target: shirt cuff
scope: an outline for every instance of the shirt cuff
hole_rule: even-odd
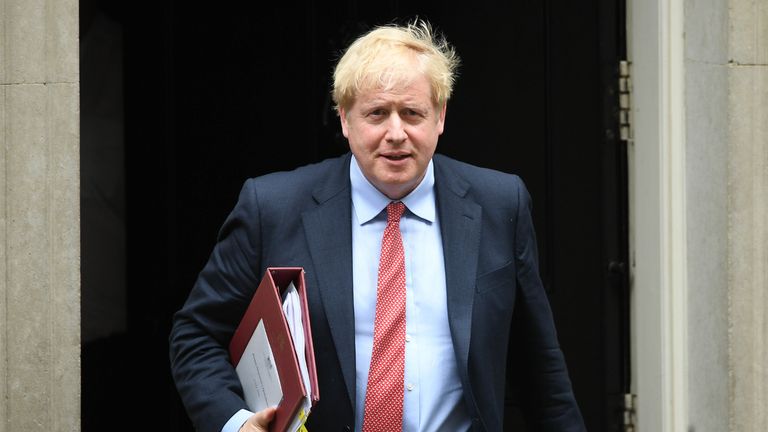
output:
[[[246,422],[248,418],[254,414],[254,413],[244,409],[240,409],[239,411],[235,413],[223,427],[221,432],[238,432],[241,426]]]

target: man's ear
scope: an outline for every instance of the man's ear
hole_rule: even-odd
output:
[[[448,102],[444,103],[439,113],[438,120],[438,133],[439,135],[443,133],[447,108],[447,103]]]
[[[338,111],[340,119],[343,134],[345,138],[348,138],[348,129],[347,118],[346,116],[347,114],[344,108],[340,107],[339,106],[339,111]]]

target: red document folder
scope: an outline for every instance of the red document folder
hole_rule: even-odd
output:
[[[306,288],[303,269],[299,267],[273,267],[267,269],[245,313],[230,342],[229,350],[232,364],[237,367],[250,340],[260,321],[263,323],[276,365],[283,394],[283,399],[279,404],[269,430],[273,432],[283,432],[289,427],[297,416],[308,394],[302,383],[301,373],[291,334],[282,308],[281,293],[292,281],[300,298],[302,321],[305,338],[305,352],[311,388],[311,403],[312,407],[319,399],[312,335],[307,303]]]

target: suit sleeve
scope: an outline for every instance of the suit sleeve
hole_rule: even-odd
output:
[[[522,342],[524,346],[522,358],[517,359],[523,372],[522,385],[520,396],[526,422],[536,431],[567,432],[581,432],[586,430],[573,393],[563,354],[559,346],[553,318],[548,299],[539,275],[537,243],[531,215],[531,198],[521,180],[518,190],[518,210],[515,234],[515,257],[517,268],[518,299],[513,316],[513,337]]]
[[[200,274],[185,304],[174,316],[169,340],[171,369],[174,380],[188,414],[199,431],[219,431],[229,418],[239,410],[247,408],[242,396],[242,389],[229,357],[228,350],[229,341],[259,282],[260,255],[261,245],[259,208],[258,199],[253,180],[248,180],[242,188],[238,202],[220,229],[216,244],[205,267]]]

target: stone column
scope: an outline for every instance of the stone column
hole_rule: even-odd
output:
[[[696,432],[760,432],[768,430],[768,280],[768,3],[760,0],[690,0],[685,2],[686,56],[686,156],[688,265],[689,417],[690,429]]]
[[[688,422],[691,432],[728,432],[730,415],[729,402],[730,371],[728,344],[729,325],[728,254],[728,208],[729,113],[728,58],[729,0],[695,0],[685,2],[685,28],[686,172],[687,296],[688,324]]]
[[[78,58],[78,0],[0,0],[0,329],[0,432],[44,430],[59,431],[76,431],[80,429],[80,383],[79,232],[79,81]]]
[[[729,92],[728,105],[729,123],[727,131],[729,144],[728,189],[729,238],[728,245],[729,339],[730,393],[730,432],[762,432],[768,430],[768,187],[768,2],[753,0],[730,0],[728,82]]]

